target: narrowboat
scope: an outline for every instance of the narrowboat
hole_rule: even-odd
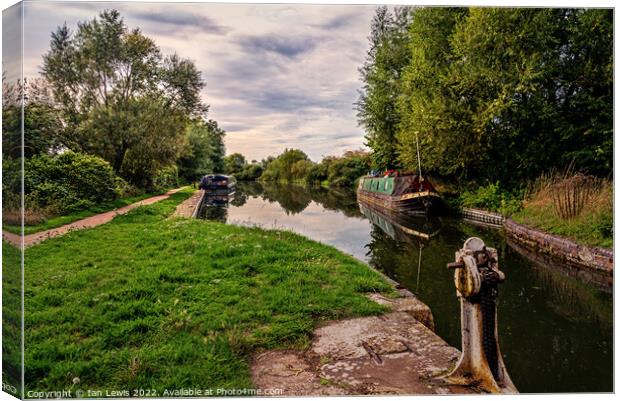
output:
[[[205,190],[206,195],[227,195],[235,192],[236,186],[236,179],[232,176],[223,175],[217,174],[209,174],[211,175],[206,175],[200,180],[199,188]]]
[[[359,200],[377,207],[387,209],[391,211],[415,214],[426,214],[431,213],[439,207],[441,199],[440,196],[428,179],[425,178],[418,174],[400,174],[397,172],[389,172],[382,176],[367,176],[360,178],[357,190],[357,196]]]

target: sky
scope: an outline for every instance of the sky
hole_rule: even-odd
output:
[[[176,53],[194,61],[206,83],[201,97],[211,107],[207,117],[213,119],[226,131],[226,153],[241,152],[250,161],[281,153],[286,148],[300,148],[315,162],[328,155],[337,155],[363,147],[363,129],[358,126],[354,106],[361,85],[358,69],[363,63],[368,46],[367,38],[376,5],[304,5],[171,3],[27,2],[24,7],[24,76],[29,77],[39,76],[43,54],[49,49],[50,33],[65,22],[74,29],[78,22],[94,18],[101,10],[113,8],[119,10],[129,28],[138,27],[156,42],[164,54]],[[5,27],[15,19],[5,12],[3,19]],[[15,58],[4,57],[5,63],[15,63]],[[4,41],[5,56],[8,43]]]

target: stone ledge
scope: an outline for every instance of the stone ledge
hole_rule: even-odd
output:
[[[612,250],[596,247],[589,247],[578,244],[568,239],[539,231],[520,224],[511,219],[507,219],[504,223],[506,237],[513,243],[527,252],[525,256],[543,260],[541,257],[563,264],[570,270],[575,271],[572,275],[583,280],[591,282],[600,286],[613,286],[613,273],[614,267]]]

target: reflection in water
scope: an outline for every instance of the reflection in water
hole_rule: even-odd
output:
[[[228,205],[234,195],[235,194],[215,195],[205,194],[203,201],[198,212],[198,217],[204,219],[226,223],[228,215]],[[242,206],[244,202],[237,202],[237,206]],[[238,199],[244,199],[241,195]]]
[[[237,191],[227,204],[205,203],[201,209],[200,216],[230,223],[292,230],[308,237],[331,245],[362,260],[391,277],[413,292],[432,309],[437,333],[453,346],[460,347],[460,310],[453,283],[453,273],[446,268],[446,263],[453,260],[454,254],[468,237],[477,236],[498,250],[501,270],[507,274],[507,281],[500,286],[498,317],[500,342],[509,373],[521,392],[544,392],[613,391],[613,327],[611,295],[598,291],[572,279],[537,266],[514,251],[507,245],[501,231],[472,225],[461,220],[449,219],[406,218],[392,215],[358,204],[354,191],[239,182]]]

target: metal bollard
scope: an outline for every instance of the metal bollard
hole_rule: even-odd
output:
[[[476,386],[490,393],[518,393],[506,370],[500,350],[498,340],[496,299],[498,294],[498,284],[505,280],[505,276],[499,269],[497,259],[497,251],[492,248],[487,248],[481,238],[473,237],[465,241],[463,248],[456,252],[455,262],[447,265],[448,269],[455,269],[455,284],[461,303],[462,354],[457,365],[450,373],[442,378],[447,382],[453,384]]]

